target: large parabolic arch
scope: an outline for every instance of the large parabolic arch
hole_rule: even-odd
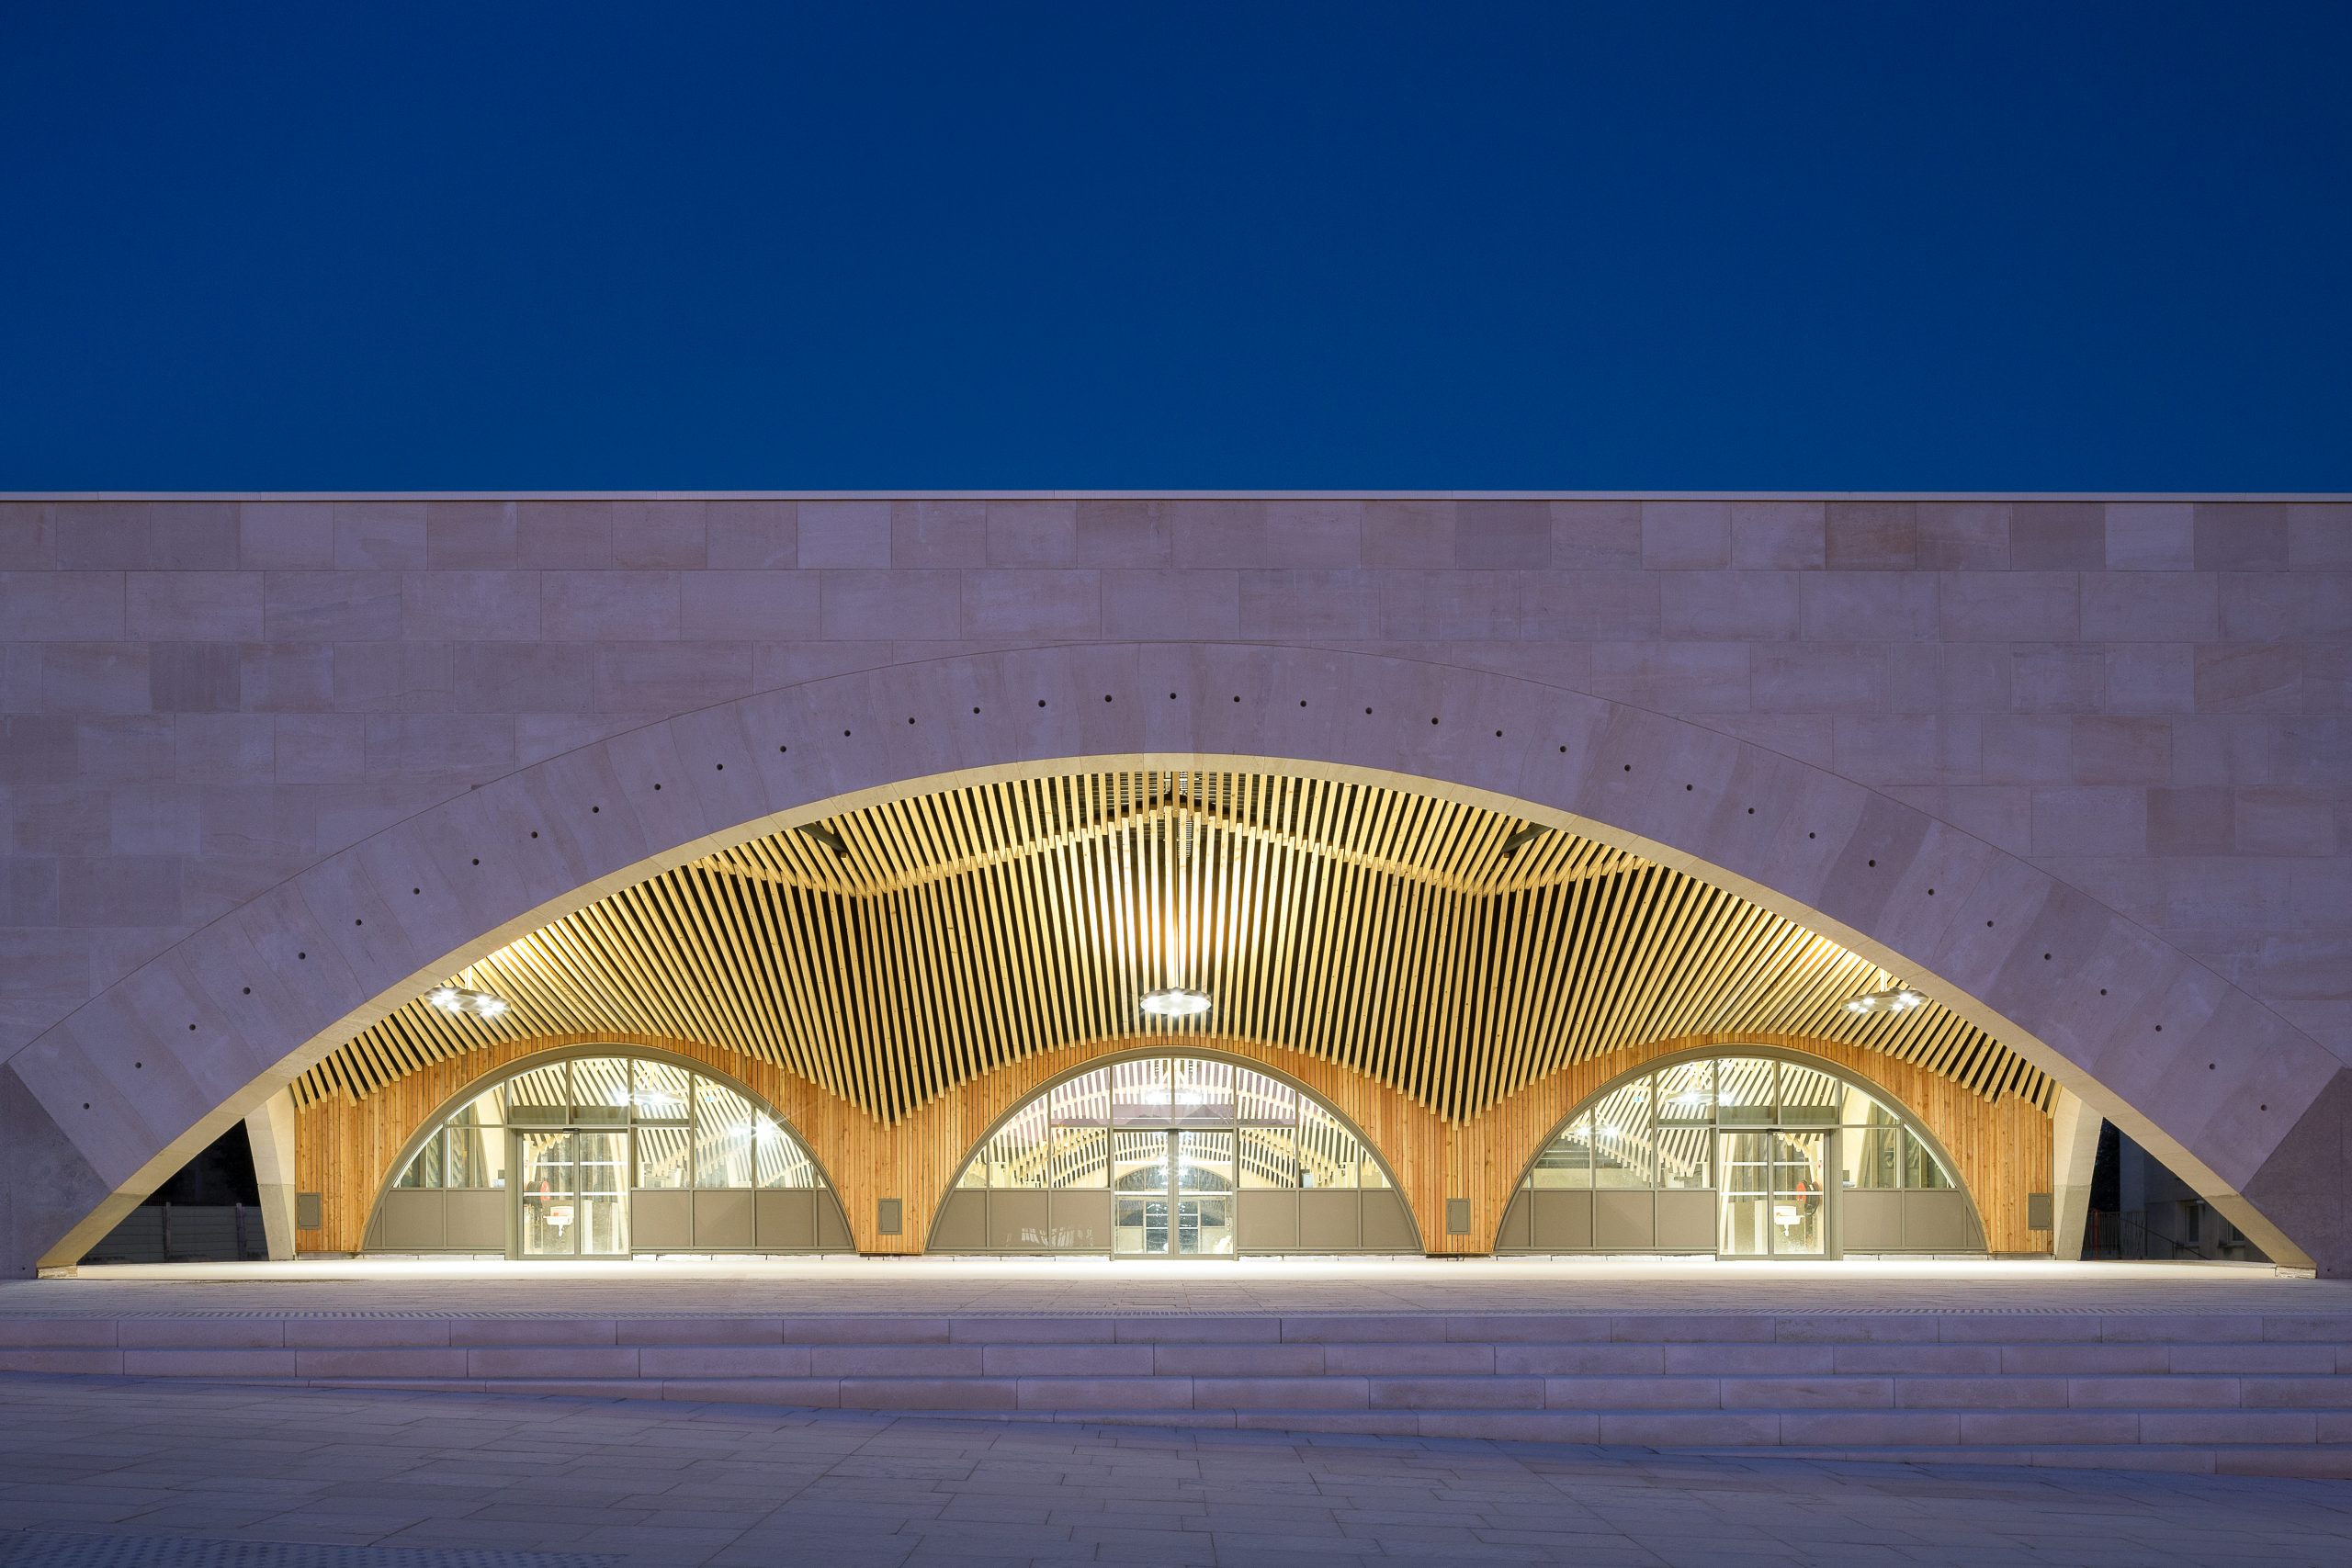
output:
[[[1901,792],[1709,723],[1584,689],[1607,682],[1476,669],[1424,637],[1349,649],[1199,637],[943,650],[901,619],[899,640],[872,666],[716,701],[689,675],[649,680],[631,700],[658,708],[526,765],[490,766],[394,822],[283,856],[285,875],[153,948],[85,997],[62,996],[119,929],[56,918],[31,956],[52,974],[54,1005],[16,1006],[18,1032],[0,1076],[9,1269],[72,1259],[135,1198],[302,1068],[443,974],[599,895],[722,846],[875,800],[1024,769],[1300,765],[1493,803],[1722,884],[1902,973],[2150,1145],[2279,1258],[2352,1268],[2344,1207],[2352,1078],[2330,1048],[2173,940],[2050,870]],[[694,581],[730,628],[752,631],[727,581],[763,577],[764,612],[788,616],[799,589],[899,618],[948,571],[874,568],[801,571],[118,571],[112,610],[72,571],[11,573],[8,592],[42,579],[44,626],[147,602],[158,630],[192,631],[253,577],[262,632],[394,627],[492,628],[529,577],[532,640],[561,661],[682,670],[682,596]],[[1109,573],[966,571],[951,606],[964,633],[1063,630],[1051,594]],[[281,778],[301,728],[275,726],[267,762],[222,738],[179,773],[192,799]],[[463,705],[425,689],[404,714],[359,725],[363,751],[462,748]],[[1853,572],[1859,631],[1884,618],[1869,595],[1949,605],[1980,590],[1963,573]],[[17,750],[12,773],[113,767],[101,725],[70,736],[67,756]],[[1420,578],[1487,592],[1524,573],[1395,573],[1422,631],[1439,624]],[[1239,570],[1207,564],[1200,576],[1148,569],[1136,619]],[[623,641],[594,650],[546,647],[550,607],[572,606]],[[1657,604],[1676,568],[1590,585]],[[1662,512],[1661,549],[1686,536],[1712,502]],[[386,637],[353,656],[397,671],[417,643]],[[391,620],[366,600],[379,575],[393,578]],[[1046,595],[1025,622],[999,601],[1013,592]],[[905,510],[880,505],[888,561]],[[2047,573],[2028,573],[2006,591],[2048,597]],[[12,749],[55,732],[10,719]],[[152,689],[164,692],[171,656],[150,649]],[[174,722],[180,752],[209,727]],[[339,541],[346,502],[320,515]],[[2068,587],[2079,634],[2086,578]],[[860,630],[820,607],[820,629]],[[1574,639],[1526,637],[1522,655]],[[169,803],[170,765],[147,795]],[[1136,513],[1148,529],[1179,502]]]

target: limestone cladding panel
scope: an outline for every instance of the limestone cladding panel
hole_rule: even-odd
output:
[[[1891,1094],[1919,1117],[1951,1156],[1985,1223],[1989,1248],[1997,1253],[2048,1253],[2049,1234],[2027,1229],[2029,1194],[2051,1190],[2051,1118],[2017,1096],[1992,1102],[1933,1071],[1855,1047],[1795,1036],[1747,1033],[1691,1036],[1615,1052],[1552,1075],[1457,1125],[1371,1077],[1300,1053],[1209,1036],[1182,1045],[1264,1064],[1301,1082],[1360,1128],[1398,1179],[1426,1247],[1434,1253],[1491,1251],[1503,1212],[1527,1164],[1575,1107],[1620,1075],[1658,1056],[1705,1044],[1763,1043],[1821,1058]],[[1142,1049],[1170,1049],[1168,1040],[1120,1039],[1045,1053],[974,1080],[896,1123],[885,1124],[810,1080],[761,1059],[685,1040],[606,1033],[506,1043],[430,1066],[359,1101],[340,1096],[302,1109],[298,1121],[297,1180],[301,1190],[322,1193],[322,1228],[300,1235],[304,1252],[355,1251],[397,1156],[438,1109],[487,1074],[549,1050],[594,1043],[656,1046],[700,1060],[741,1080],[775,1107],[805,1141],[837,1188],[861,1252],[921,1252],[938,1206],[978,1142],[997,1122],[1054,1079],[1093,1060]],[[876,1228],[877,1200],[901,1198],[906,1218],[902,1235],[882,1236]],[[1465,1196],[1472,1206],[1468,1235],[1446,1235],[1444,1200]]]
[[[1743,499],[15,499],[0,502],[0,1062],[142,964],[343,849],[535,762],[629,734],[741,691],[770,692],[853,671],[1027,643],[1166,638],[1342,647],[1593,691],[1803,760],[2004,849],[2136,922],[2352,1063],[2352,504],[2340,501],[1857,501],[1763,496]],[[565,649],[575,668],[494,655],[499,644]],[[1433,742],[1427,771],[1442,774],[1461,738]]]

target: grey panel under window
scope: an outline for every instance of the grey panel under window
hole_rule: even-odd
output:
[[[992,1250],[1034,1252],[1046,1248],[1050,1222],[1048,1194],[1041,1190],[1000,1190],[989,1193],[988,1247]]]
[[[513,1197],[505,1189],[449,1190],[444,1193],[444,1219],[445,1245],[453,1250],[503,1254],[508,1247],[508,1221]]]
[[[1400,1194],[1392,1190],[1364,1190],[1361,1195],[1362,1247],[1368,1250],[1385,1252],[1410,1252],[1418,1249],[1410,1217]]]
[[[1107,1190],[1076,1189],[1049,1191],[1049,1232],[1052,1246],[1057,1249],[1099,1252],[1107,1252],[1111,1245],[1111,1196]]]
[[[930,1246],[939,1251],[983,1251],[988,1244],[987,1209],[989,1193],[984,1189],[959,1189],[948,1192]]]
[[[1894,1190],[1851,1189],[1840,1193],[1842,1247],[1849,1252],[1869,1252],[1896,1250],[1903,1248],[1902,1194]]]
[[[1505,1251],[1528,1249],[1532,1245],[1530,1223],[1532,1206],[1528,1190],[1521,1190],[1514,1193],[1508,1206],[1499,1228],[1496,1245],[1498,1249]]]
[[[1532,1192],[1531,1247],[1541,1251],[1589,1249],[1593,1244],[1592,1195],[1587,1191],[1538,1190]]]
[[[1352,1190],[1313,1190],[1300,1192],[1300,1249],[1311,1252],[1356,1250],[1361,1244],[1358,1195]]]
[[[441,1250],[445,1246],[443,1194],[436,1190],[392,1190],[384,1195],[381,1218],[383,1249],[392,1251]]]
[[[749,1189],[698,1189],[693,1192],[695,1245],[695,1250],[750,1249],[754,1242],[753,1194]]]
[[[1594,1247],[1607,1250],[1649,1249],[1654,1244],[1655,1230],[1652,1211],[1652,1193],[1647,1190],[1603,1190],[1594,1193]]]
[[[819,1191],[809,1189],[763,1190],[754,1193],[754,1243],[761,1250],[804,1250],[815,1247]]]
[[[1903,1202],[1903,1245],[1905,1250],[1934,1251],[1981,1251],[1984,1245],[1964,1193],[1955,1189],[1928,1190],[1906,1190],[1900,1195]]]
[[[694,1248],[693,1191],[682,1189],[634,1190],[630,1196],[630,1239],[634,1251],[688,1251]]]
[[[1299,1247],[1298,1195],[1292,1191],[1244,1190],[1238,1196],[1238,1248],[1245,1254],[1292,1251]]]
[[[1717,1247],[1716,1225],[1718,1197],[1713,1190],[1664,1190],[1656,1194],[1655,1245],[1657,1248],[1685,1252],[1714,1252]]]
[[[848,1251],[853,1246],[852,1235],[836,1194],[826,1189],[819,1189],[817,1204],[818,1247],[828,1251]]]

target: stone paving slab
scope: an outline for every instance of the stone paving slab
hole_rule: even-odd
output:
[[[1423,1337],[1428,1315],[1626,1314],[1645,1316],[1807,1314],[1852,1318],[1897,1314],[2305,1315],[2322,1323],[2352,1316],[2352,1280],[2323,1280],[2246,1265],[2135,1264],[1975,1259],[1801,1263],[1588,1258],[1276,1258],[1142,1264],[1077,1258],[820,1258],[570,1264],[382,1259],[86,1268],[69,1278],[0,1282],[0,1320],[12,1315],[542,1316],[687,1319],[703,1316],[883,1316],[937,1319],[942,1341],[953,1337],[955,1319],[978,1314],[1091,1317],[1344,1314],[1359,1322],[1392,1318],[1397,1339]]]
[[[2352,1483],[1951,1465],[1933,1470],[1778,1457],[1677,1455],[1532,1443],[989,1423],[748,1406],[657,1406],[571,1400],[20,1378],[8,1383],[0,1431],[0,1562],[42,1562],[51,1541],[288,1544],[318,1556],[64,1558],[59,1562],[219,1564],[220,1568],[413,1568],[602,1560],[632,1564],[1028,1565],[1071,1562],[1365,1565],[1520,1562],[1748,1568],[1752,1565],[2128,1564],[2134,1568],[2244,1563],[2315,1568],[2352,1561]]]

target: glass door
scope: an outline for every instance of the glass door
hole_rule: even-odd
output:
[[[518,1130],[512,1134],[517,1142],[513,1165],[520,1176],[516,1188],[520,1214],[516,1235],[518,1254],[523,1258],[572,1257],[579,1252],[579,1204],[570,1132]]]
[[[1114,1253],[1125,1257],[1233,1256],[1236,1248],[1235,1200],[1236,1134],[1230,1131],[1119,1131],[1114,1134]]]
[[[1165,1257],[1170,1254],[1172,1211],[1169,1194],[1173,1181],[1171,1150],[1173,1134],[1163,1132],[1119,1130],[1113,1133],[1114,1254],[1125,1257]]]
[[[577,1235],[579,1252],[584,1256],[626,1256],[629,1250],[628,1214],[629,1174],[629,1134],[623,1131],[574,1132],[571,1135],[573,1167],[577,1180],[578,1202]]]
[[[1720,1253],[1724,1257],[1828,1257],[1828,1197],[1823,1178],[1834,1156],[1829,1131],[1752,1131],[1720,1134],[1721,1211]]]
[[[1232,1256],[1235,1250],[1234,1196],[1236,1138],[1235,1133],[1186,1131],[1170,1134],[1172,1190],[1170,1196],[1176,1213],[1175,1252],[1181,1256]]]
[[[628,1254],[628,1132],[514,1131],[514,1164],[519,1175],[515,1194],[520,1212],[516,1229],[518,1255],[524,1258],[622,1256]]]

